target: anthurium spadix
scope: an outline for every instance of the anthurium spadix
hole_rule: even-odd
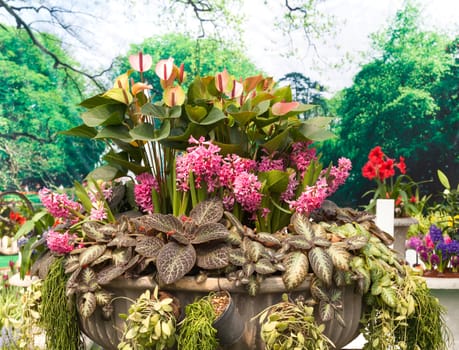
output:
[[[139,52],[138,54],[129,56],[129,60],[131,67],[135,70],[139,72],[143,72],[147,71],[151,68],[152,64],[152,58],[150,55]]]
[[[164,102],[167,106],[171,107],[183,105],[186,96],[184,91],[181,86],[177,85],[179,86],[174,86],[168,87],[164,90],[163,97]]]

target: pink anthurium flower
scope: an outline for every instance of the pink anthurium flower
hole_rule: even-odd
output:
[[[230,94],[230,98],[236,98],[242,95],[243,91],[243,84],[234,80],[233,79],[233,84],[232,89]]]
[[[182,105],[185,101],[185,93],[181,86],[172,86],[174,87],[169,87],[164,90],[163,99],[166,105],[170,107],[172,107],[178,105]]]
[[[272,111],[273,115],[281,116],[286,114],[299,106],[299,102],[276,102],[272,107]]]
[[[157,63],[155,71],[158,77],[162,80],[167,81],[171,76],[173,72],[174,68],[173,58],[170,58],[166,60],[161,60]]]
[[[225,69],[224,68],[223,72],[217,73],[215,77],[215,84],[218,91],[223,93],[224,92],[229,92],[231,88],[230,86],[229,88],[230,83],[232,83],[232,79],[227,70]]]
[[[145,55],[141,52],[140,52],[136,55],[130,55],[129,57],[129,61],[131,65],[132,68],[137,71],[142,72],[148,71],[151,68],[152,64],[152,59],[151,55],[145,54]]]

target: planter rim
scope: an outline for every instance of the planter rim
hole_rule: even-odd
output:
[[[234,282],[225,277],[209,277],[201,283],[198,283],[194,276],[186,276],[172,284],[159,284],[160,289],[167,291],[170,290],[181,291],[179,290],[188,291],[205,292],[225,290],[231,293],[248,293],[244,285],[236,286]],[[152,276],[144,276],[133,279],[121,278],[116,279],[104,286],[116,288],[122,287],[128,289],[140,289],[138,288],[153,289],[157,285]],[[281,277],[275,276],[273,277],[268,277],[261,282],[259,290],[257,294],[273,293],[277,292],[288,292]],[[308,274],[305,280],[297,288],[288,291],[289,292],[300,291],[309,287],[313,274]]]
[[[459,279],[458,277],[454,278],[428,277],[422,277],[425,279],[427,286],[430,289],[443,290],[458,290],[459,288]]]
[[[402,217],[398,218],[394,218],[394,226],[410,226],[418,223],[418,220],[416,218],[410,217]]]

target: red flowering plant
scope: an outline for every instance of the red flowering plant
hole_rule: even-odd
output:
[[[395,217],[405,217],[414,215],[419,212],[419,182],[415,182],[411,177],[406,174],[406,167],[405,158],[400,156],[398,161],[387,156],[382,150],[381,146],[375,146],[369,153],[368,160],[362,168],[362,176],[377,183],[377,188],[367,192],[363,195],[366,196],[373,193],[373,197],[365,209],[371,212],[375,213],[376,203],[376,199],[394,199],[395,203]]]

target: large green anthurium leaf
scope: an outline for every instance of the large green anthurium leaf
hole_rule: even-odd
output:
[[[149,215],[150,221],[149,219],[148,225],[155,230],[161,232],[171,235],[177,232],[183,234],[183,225],[181,221],[173,215],[169,214],[154,213]]]
[[[315,235],[314,234],[313,228],[311,222],[310,223],[309,219],[310,218],[305,215],[297,213],[294,213],[291,218],[291,223],[293,226],[294,230],[297,234],[305,236],[307,240],[312,241]]]
[[[222,201],[217,199],[212,199],[201,202],[197,205],[191,210],[189,215],[197,225],[201,225],[209,223],[216,223],[222,219],[224,211]]]
[[[126,106],[119,104],[108,104],[104,105],[97,106],[83,113],[82,113],[81,117],[86,125],[90,127],[102,126],[111,125],[119,125],[123,120],[126,109]]]
[[[328,249],[328,253],[331,257],[334,265],[337,269],[344,270],[346,271],[349,270],[349,264],[351,257],[351,255],[347,250],[340,246],[335,244],[332,244]]]
[[[97,134],[97,130],[93,127],[88,126],[84,124],[83,124],[76,127],[72,128],[71,129],[59,132],[59,134],[70,136],[73,136],[87,138],[94,138]]]
[[[147,103],[142,106],[141,110],[142,114],[155,117],[158,118],[163,119],[167,117],[167,109],[166,107],[150,103]]]
[[[111,152],[103,156],[103,159],[109,163],[109,164],[118,165],[126,169],[130,170],[136,174],[140,174],[149,170],[148,168],[137,164],[137,163],[129,161],[127,158],[122,155],[124,154],[114,153]]]
[[[261,145],[262,147],[266,149],[270,152],[273,152],[277,150],[281,150],[285,148],[287,145],[289,141],[289,132],[290,128],[287,128],[277,135]]]
[[[258,177],[260,182],[265,182],[264,186],[265,186],[267,190],[272,193],[281,193],[285,191],[289,182],[289,173],[284,171],[276,170],[272,170],[258,173]]]
[[[232,104],[227,107],[226,112],[234,118],[238,124],[244,127],[257,116],[257,112],[253,111],[240,111],[236,106]]]
[[[204,118],[207,114],[207,110],[205,107],[201,106],[198,105],[194,106],[188,104],[185,106],[185,110],[187,115],[191,122],[192,121],[198,123],[200,123]]]
[[[90,109],[101,105],[112,104],[118,104],[121,102],[112,99],[108,97],[101,94],[90,97],[80,103],[80,106]]]
[[[226,119],[226,115],[223,112],[223,111],[215,107],[214,107],[209,111],[208,115],[203,118],[198,124],[203,125],[211,125],[216,123],[222,120]]]
[[[165,138],[169,136],[170,132],[170,121],[165,119],[159,129],[152,124],[148,123],[143,123],[136,126],[132,129],[129,133],[132,139],[138,140],[149,141],[157,141]]]
[[[79,182],[75,181],[74,182],[75,193],[79,200],[82,204],[84,208],[87,212],[90,212],[93,206],[92,207],[92,202],[86,190]]]
[[[292,94],[290,86],[287,85],[279,88],[274,91],[274,96],[273,103],[277,102],[286,101],[292,101]]]
[[[194,244],[199,244],[212,241],[221,239],[225,239],[229,234],[228,230],[223,224],[217,223],[206,223],[208,224],[201,225],[196,229],[194,239],[190,242]]]
[[[97,304],[95,294],[91,292],[86,292],[86,293],[79,295],[77,304],[79,313],[83,318],[87,318],[91,316],[95,310]]]
[[[329,129],[329,124],[332,118],[324,117],[316,117],[307,120],[303,122],[299,130],[303,136],[311,140],[316,141],[323,141],[331,138],[336,137]]]
[[[201,136],[206,136],[211,128],[210,126],[206,126],[193,123],[189,123],[186,129],[184,130],[176,128],[171,129],[170,136],[165,139],[160,140],[161,143],[174,148],[181,149],[186,149],[189,145],[188,141],[191,135],[197,139]]]
[[[196,252],[194,248],[191,244],[187,245],[183,245],[173,242],[169,242],[161,249],[157,257],[156,265],[160,279],[167,284],[173,283],[187,274],[194,266],[196,259]]]
[[[129,142],[133,141],[133,138],[129,135],[129,130],[126,126],[122,125],[113,125],[111,126],[107,126],[100,130],[96,136],[93,138],[98,139],[116,139],[120,140],[124,142]]]
[[[88,174],[87,178],[92,178],[96,180],[110,181],[121,176],[122,175],[118,168],[109,165],[105,165],[95,169]]]
[[[229,252],[231,248],[227,244],[223,244],[217,245],[210,245],[200,246],[196,248],[196,265],[201,268],[209,270],[215,269],[219,269],[224,268],[229,265]]]
[[[296,251],[289,253],[284,257],[283,262],[285,270],[282,276],[283,281],[287,289],[291,290],[299,286],[305,279],[308,273],[309,266],[308,257],[301,252]]]
[[[327,286],[330,286],[332,282],[333,272],[333,262],[330,256],[327,251],[319,247],[314,247],[308,252],[308,256],[311,267],[316,276],[322,280]]]
[[[251,100],[251,102],[252,106],[256,106],[261,104],[267,102],[269,107],[270,102],[275,96],[269,93],[265,92],[258,92]]]

